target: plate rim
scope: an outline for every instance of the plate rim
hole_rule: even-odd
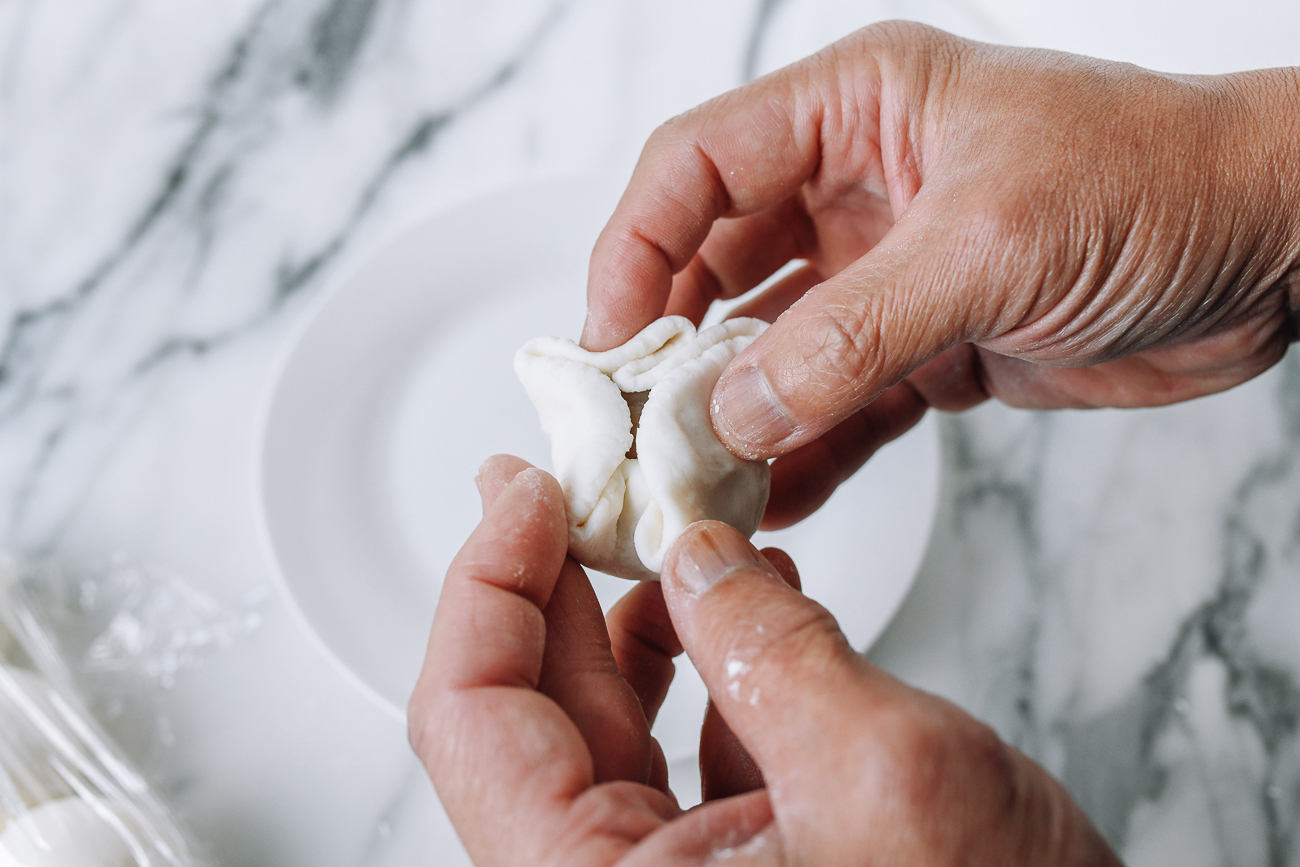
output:
[[[561,173],[486,185],[457,195],[409,218],[361,246],[338,272],[330,277],[308,301],[284,337],[267,368],[265,383],[258,400],[253,429],[255,441],[251,465],[253,512],[259,552],[269,567],[272,585],[288,611],[291,620],[329,667],[374,705],[397,722],[406,723],[405,706],[399,706],[373,686],[335,651],[313,622],[291,586],[271,531],[266,480],[268,443],[273,413],[292,360],[336,297],[386,251],[426,226],[460,209],[487,200],[550,187],[588,186],[594,188],[611,186],[616,181],[608,175],[584,173]]]

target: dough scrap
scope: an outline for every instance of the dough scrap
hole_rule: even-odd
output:
[[[674,316],[657,320],[623,345],[604,352],[589,352],[566,338],[543,337],[530,341],[515,355],[515,371],[539,413],[542,426],[551,441],[553,470],[564,491],[568,511],[571,553],[585,566],[633,580],[657,580],[665,552],[692,521],[710,519],[726,522],[748,536],[756,531],[769,495],[770,471],[767,462],[737,459],[719,443],[708,416],[711,391],[726,366],[768,326],[758,319],[732,319],[698,332],[687,318]]]

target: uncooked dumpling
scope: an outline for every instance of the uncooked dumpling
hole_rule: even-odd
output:
[[[724,521],[749,536],[757,529],[769,494],[770,471],[767,462],[736,459],[717,439],[708,416],[711,391],[726,366],[767,327],[756,319],[733,319],[698,332],[689,320],[676,316],[659,319],[622,346],[603,352],[587,352],[570,339],[545,337],[528,342],[515,356],[515,370],[537,409],[552,446],[553,469],[566,495],[572,554],[584,565],[625,578],[656,581],[667,549],[691,522],[708,519]]]

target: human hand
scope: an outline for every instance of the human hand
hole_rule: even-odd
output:
[[[466,848],[480,865],[522,865],[691,864],[705,862],[713,849],[750,836],[771,819],[762,793],[718,802],[685,815],[668,789],[667,763],[649,731],[673,675],[673,657],[682,652],[657,583],[636,584],[605,617],[581,566],[567,556],[568,534],[563,495],[556,480],[516,458],[498,455],[484,463],[478,478],[485,516],[448,571],[435,618],[425,665],[407,711],[412,745],[421,757]],[[753,767],[714,710],[708,711],[702,732],[703,788],[710,795],[753,789]],[[777,563],[789,562],[773,550]]]
[[[1290,128],[1300,110],[1300,77],[1294,69],[1221,76],[1175,76],[1059,53],[984,45],[918,25],[895,22],[862,30],[812,57],[723,96],[663,125],[649,140],[628,189],[592,253],[584,344],[595,350],[618,344],[664,312],[700,317],[715,299],[739,296],[792,260],[807,262],[740,312],[778,321],[730,366],[715,388],[712,421],[724,445],[743,458],[775,457],[771,524],[790,523],[813,509],[882,442],[908,428],[931,406],[958,411],[993,396],[1012,405],[1039,408],[1160,405],[1219,391],[1247,380],[1278,361],[1292,338],[1300,295],[1300,154]]]
[[[411,739],[468,850],[479,865],[705,865],[956,865],[1116,865],[1116,859],[1062,789],[1041,769],[956,707],[897,682],[853,652],[827,612],[798,593],[792,565],[779,551],[758,552],[732,528],[711,522],[691,526],[666,558],[662,584],[638,584],[604,618],[581,568],[566,556],[567,533],[559,484],[516,458],[497,457],[484,464],[480,477],[486,516],[448,572],[422,674],[409,708]],[[667,788],[666,765],[648,731],[683,645],[714,696],[703,726],[701,749],[705,804],[683,813]]]

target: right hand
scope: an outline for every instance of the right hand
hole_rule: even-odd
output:
[[[731,527],[714,521],[690,525],[666,556],[661,579],[666,607],[682,646],[708,686],[711,711],[733,739],[731,767],[752,763],[751,783],[729,785],[724,792],[737,798],[763,784],[772,819],[746,843],[732,843],[737,865],[895,867],[1121,867],[1118,859],[1061,785],[1032,760],[1000,740],[994,731],[948,702],[898,681],[854,651],[828,611],[796,590],[771,560]]]
[[[743,294],[792,259],[807,262],[743,311],[777,322],[727,369],[714,391],[713,425],[726,447],[747,459],[776,457],[769,525],[790,523],[813,509],[878,446],[914,424],[928,406],[958,411],[991,396],[1022,407],[1153,406],[1221,391],[1253,377],[1279,360],[1295,333],[1300,291],[1300,154],[1293,127],[1300,112],[1300,74],[1283,69],[1226,76],[1172,76],[1088,58],[970,42],[924,26],[894,22],[865,29],[811,57],[701,106],[656,130],[592,255],[584,345],[595,350],[617,345],[665,312],[699,318],[714,300]]]

